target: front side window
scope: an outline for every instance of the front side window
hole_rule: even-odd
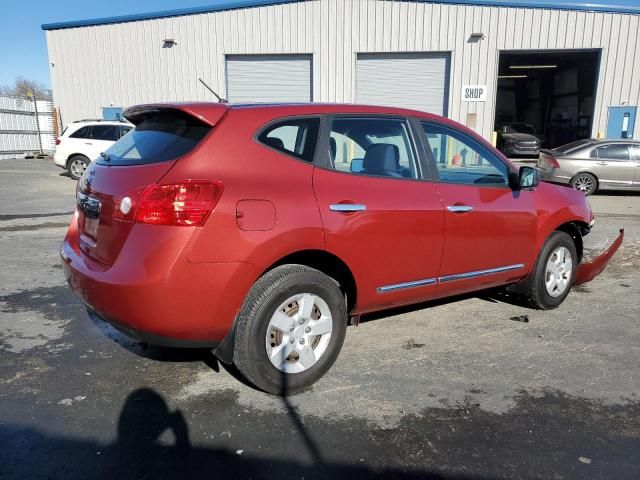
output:
[[[470,138],[451,129],[428,123],[422,123],[427,142],[427,153],[430,153],[436,165],[440,181],[450,183],[483,186],[508,186],[508,167],[503,163]]]
[[[330,165],[336,170],[358,174],[394,178],[417,178],[414,152],[412,147],[408,124],[404,119],[388,118],[349,118],[339,117],[332,119],[329,142]]]
[[[319,118],[313,117],[314,118],[292,119],[283,120],[271,125],[258,136],[258,140],[265,145],[286,154],[288,154],[305,161],[312,162],[315,152],[320,121]]]
[[[607,145],[599,147],[593,150],[591,156],[594,158],[608,159],[615,160],[629,160],[629,152],[628,148],[626,144],[619,144],[615,145]]]

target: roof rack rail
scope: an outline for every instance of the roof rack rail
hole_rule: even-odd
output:
[[[111,120],[105,119],[82,119],[74,121],[71,123],[90,122],[111,122],[128,123],[124,120],[116,119]]]

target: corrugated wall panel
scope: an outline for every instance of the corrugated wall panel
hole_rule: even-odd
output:
[[[99,116],[104,105],[125,106],[140,102],[183,100],[212,100],[210,93],[196,81],[199,75],[218,92],[226,92],[224,60],[228,54],[313,54],[313,100],[348,102],[355,101],[356,53],[413,52],[451,52],[449,115],[454,119],[465,122],[469,113],[477,114],[476,130],[489,139],[493,124],[498,51],[521,49],[541,50],[594,48],[601,49],[602,54],[594,114],[593,135],[606,129],[608,106],[617,103],[640,104],[640,69],[634,67],[640,55],[639,15],[541,9],[435,4],[419,2],[386,0],[310,0],[302,2],[107,25],[47,31],[52,80],[55,102],[59,106],[65,123],[75,119]],[[466,84],[488,85],[487,103],[466,103],[461,100],[461,87]],[[475,44],[467,41],[476,29],[485,34],[487,38]],[[174,48],[162,48],[163,38],[175,38],[178,43]],[[640,122],[636,122],[636,137],[640,135]]]

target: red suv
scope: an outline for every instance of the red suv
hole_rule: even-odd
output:
[[[268,392],[297,391],[314,383],[331,367],[341,348],[349,320],[356,322],[361,314],[497,286],[507,286],[539,309],[557,308],[575,284],[588,281],[601,272],[622,241],[622,233],[609,250],[592,262],[583,262],[583,238],[594,222],[586,197],[573,189],[539,182],[536,169],[517,168],[487,142],[463,126],[441,117],[404,109],[348,105],[240,105],[193,103],[146,105],[129,108],[124,116],[136,126],[92,163],[77,184],[77,209],[61,249],[66,279],[91,312],[134,338],[156,345],[212,348],[222,361],[233,364],[256,386]]]

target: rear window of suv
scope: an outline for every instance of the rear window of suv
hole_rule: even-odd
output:
[[[128,118],[135,124],[135,129],[124,136],[102,154],[96,163],[108,165],[137,165],[158,163],[179,158],[193,150],[207,134],[211,130],[210,126],[187,114],[176,110],[153,110],[134,115]]]

